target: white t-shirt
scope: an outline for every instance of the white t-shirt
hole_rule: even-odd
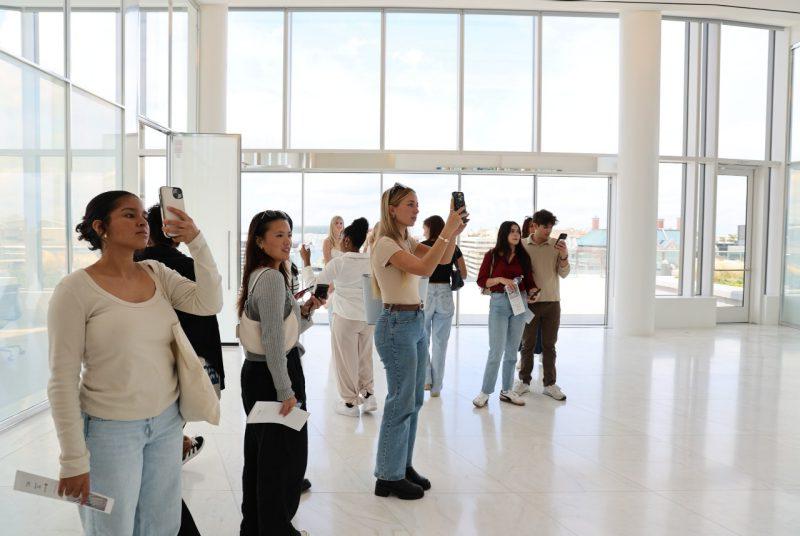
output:
[[[326,284],[334,283],[336,299],[333,304],[333,312],[338,315],[351,320],[366,321],[363,297],[363,274],[370,274],[370,255],[366,253],[347,252],[332,259],[317,276],[311,267],[304,267],[303,272],[303,279],[310,285],[314,282]]]

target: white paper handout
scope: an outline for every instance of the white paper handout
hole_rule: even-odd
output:
[[[268,401],[257,401],[251,411],[247,418],[247,424],[270,423],[282,424],[295,430],[299,431],[308,420],[310,413],[296,406],[285,416],[280,415],[279,411],[282,405],[282,402]]]
[[[525,302],[525,301],[519,288],[519,284],[515,281],[513,287],[506,286],[506,293],[509,299],[512,309],[513,314],[516,316],[524,313],[527,308]]]
[[[13,489],[19,491],[41,496],[53,499],[75,503],[83,507],[90,508],[107,514],[111,513],[114,503],[114,499],[91,491],[86,504],[80,505],[80,497],[58,496],[58,481],[53,479],[17,470],[15,480]]]

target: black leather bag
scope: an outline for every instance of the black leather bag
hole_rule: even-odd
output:
[[[458,267],[454,267],[451,273],[451,290],[456,291],[464,286],[464,280],[461,275]]]

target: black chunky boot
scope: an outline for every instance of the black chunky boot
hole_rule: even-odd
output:
[[[422,498],[424,494],[422,487],[405,479],[395,481],[391,481],[378,479],[375,486],[375,495],[382,497],[386,497],[394,495],[403,500],[413,500]]]
[[[431,489],[431,485],[430,481],[426,478],[420,475],[415,471],[413,467],[410,466],[406,468],[406,479],[411,482],[421,487],[425,491]]]

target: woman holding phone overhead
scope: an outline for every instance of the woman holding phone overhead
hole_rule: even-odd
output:
[[[420,210],[415,190],[397,183],[381,195],[381,217],[376,239],[369,256],[376,287],[382,298],[383,309],[375,325],[375,344],[387,375],[387,394],[377,449],[375,494],[384,497],[395,495],[402,499],[420,499],[431,486],[430,481],[416,472],[412,464],[418,414],[424,400],[424,386],[428,356],[428,348],[424,325],[424,318],[419,292],[419,276],[430,276],[443,259],[450,260],[453,256],[456,238],[464,229],[467,219],[465,208],[450,211],[446,224],[433,246],[424,246],[408,235],[408,228],[413,226]]]
[[[296,406],[306,410],[305,380],[301,362],[302,348],[297,338],[312,324],[311,315],[323,302],[312,296],[300,306],[291,292],[291,272],[288,261],[292,246],[292,219],[282,211],[266,210],[255,215],[251,220],[246,243],[242,285],[238,301],[238,312],[241,319],[240,339],[246,351],[241,373],[241,391],[245,413],[249,414],[257,401],[281,401],[280,415],[286,415]],[[244,453],[242,519],[240,530],[241,536],[284,535],[295,536],[301,534],[291,523],[298,507],[306,468],[308,449],[307,425],[296,431],[281,424],[262,424],[246,424],[244,442]],[[244,325],[247,321],[259,323],[254,340],[244,337]]]
[[[59,493],[86,499],[90,490],[116,499],[110,515],[86,508],[79,509],[85,535],[139,535],[172,536],[178,533],[181,520],[181,462],[183,421],[178,404],[180,389],[171,343],[175,340],[172,328],[178,321],[175,310],[197,315],[215,315],[223,307],[221,280],[208,245],[192,220],[184,211],[172,208],[163,230],[178,242],[186,243],[194,260],[196,283],[154,260],[134,262],[134,252],[147,246],[150,231],[141,199],[127,191],[108,191],[94,197],[87,205],[81,222],[76,229],[80,239],[90,243],[90,249],[102,251],[98,262],[65,276],[55,289],[49,305],[48,330],[51,374],[47,390],[61,450]]]

